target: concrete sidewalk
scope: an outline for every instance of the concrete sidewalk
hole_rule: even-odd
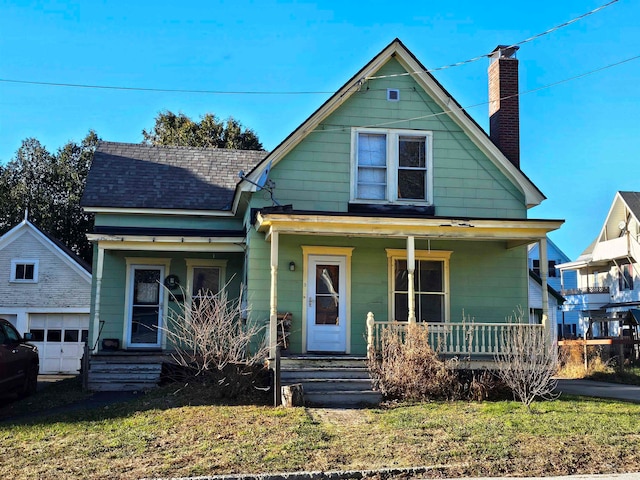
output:
[[[559,379],[556,391],[567,394],[614,399],[633,402],[640,403],[640,386],[595,381],[579,379]]]

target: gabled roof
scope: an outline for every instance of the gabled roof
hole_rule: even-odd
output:
[[[560,293],[551,286],[547,284],[548,293],[552,295],[557,301],[559,305],[563,304],[566,300]],[[529,272],[529,276],[542,288],[542,280],[540,276],[530,269]]]
[[[640,192],[627,192],[617,191],[599,235],[596,240],[601,241],[617,237],[620,233],[620,223],[622,222],[626,225],[630,219],[629,216],[634,217],[636,223],[640,217]]]
[[[622,198],[629,208],[629,209],[637,219],[640,219],[640,192],[620,191],[619,194],[621,198]]]
[[[555,251],[562,261],[562,263],[570,262],[570,258],[547,236],[548,252],[547,257],[550,259],[557,259],[557,257],[551,257],[551,252]],[[539,246],[537,242],[529,245],[528,248],[528,254],[530,258],[533,256],[538,256]]]
[[[633,219],[636,223],[640,223],[640,192],[622,191],[617,191],[613,201],[602,226],[597,236],[574,262],[568,262],[557,267],[564,270],[579,268],[588,265],[594,265],[601,264],[606,261],[601,258],[597,251],[600,243],[620,237],[621,227],[628,228],[628,223]],[[630,245],[635,248],[635,244]]]
[[[91,282],[91,267],[59,240],[53,237],[40,229],[28,220],[25,219],[6,233],[0,239],[0,251],[16,240],[22,235],[28,231],[43,244],[43,246],[51,251],[61,259],[65,263],[87,280]]]
[[[546,198],[521,170],[513,165],[495,145],[486,133],[461,106],[440,84],[405,46],[400,40],[396,38],[347,82],[282,142],[247,176],[250,181],[256,182],[268,165],[275,165],[310,133],[328,116],[349,99],[368,78],[373,77],[378,70],[391,59],[395,58],[424,90],[471,139],[513,184],[517,186],[524,195],[527,207],[538,205]],[[255,185],[244,180],[237,185],[240,191],[255,191]],[[236,195],[233,208],[238,204],[240,196]],[[402,128],[404,124],[395,122],[395,126]]]
[[[126,143],[100,142],[96,150],[81,203],[88,212],[103,209],[174,210],[230,210],[235,187],[239,180],[238,171],[252,169],[268,152],[229,149],[153,146]]]

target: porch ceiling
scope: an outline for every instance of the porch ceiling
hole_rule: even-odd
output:
[[[258,212],[256,218],[256,228],[268,237],[274,232],[289,234],[373,237],[397,237],[401,238],[411,236],[418,237],[463,240],[504,240],[511,247],[530,243],[545,238],[548,232],[558,229],[565,222],[561,220],[517,219],[465,219],[438,217],[420,218],[370,217],[347,215],[329,215],[290,213],[268,213]]]

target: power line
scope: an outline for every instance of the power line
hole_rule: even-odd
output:
[[[640,59],[640,54],[587,72],[570,77],[542,86],[527,90],[511,96],[501,97],[501,100],[517,97],[550,88],[558,85],[564,83],[585,77],[599,72],[614,67],[636,60]],[[449,109],[440,112],[404,119],[396,120],[363,126],[362,128],[370,128],[383,127],[411,121],[426,119],[448,114],[454,111]],[[465,107],[461,107],[461,110],[467,110],[491,103],[487,101],[470,105]],[[320,133],[336,131],[343,131],[346,126],[341,127],[314,131]]]
[[[211,90],[170,89],[135,87],[80,84],[62,83],[36,81],[9,79],[0,79],[0,82],[9,83],[37,85],[78,88],[135,91],[161,92],[170,93],[185,93],[206,94],[229,95],[295,95],[318,94],[331,94],[336,92],[328,91],[233,91]]]
[[[63,83],[0,78],[0,82],[5,83],[23,84],[47,86],[77,88],[97,89],[127,91],[141,91],[167,93],[209,94],[216,95],[300,95],[323,94],[333,94],[333,91],[241,91],[207,90],[175,89],[116,86],[83,84]],[[576,22],[601,10],[619,1],[620,0],[611,0],[610,2],[561,24],[516,43],[512,44],[508,48],[524,44],[534,40]],[[475,57],[470,59],[436,68],[418,72],[410,72],[381,76],[367,77],[367,80],[385,78],[404,76],[420,73],[431,72],[455,67],[474,62],[487,57],[491,55],[491,53]]]
[[[536,39],[546,35],[572,24],[605,8],[619,1],[620,0],[611,0],[611,1],[577,17],[549,29],[543,32],[536,34],[521,41],[515,43],[504,48],[505,50],[514,47],[528,43]],[[493,52],[484,54],[462,61],[422,71],[411,72],[407,72],[399,74],[392,74],[388,75],[367,77],[367,80],[405,76],[422,73],[426,73],[443,70],[475,62],[482,59],[490,57]]]

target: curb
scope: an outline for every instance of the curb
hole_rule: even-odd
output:
[[[369,478],[374,478],[377,480],[383,480],[396,477],[411,478],[432,471],[440,471],[439,467],[412,467],[410,468],[393,468],[373,470],[326,471],[291,472],[260,474],[235,474],[204,476],[190,477],[176,477],[147,479],[150,480],[353,480],[357,480]]]
[[[432,466],[430,467],[392,468],[373,470],[327,471],[320,471],[254,474],[235,474],[189,477],[161,477],[141,480],[352,480],[370,479],[385,480],[398,478],[406,480],[417,478],[429,472],[442,472],[443,467]],[[640,473],[619,473],[617,474],[585,474],[547,477],[517,477],[522,480],[640,480]],[[466,477],[464,478],[451,478],[448,480],[508,480],[507,477]]]

